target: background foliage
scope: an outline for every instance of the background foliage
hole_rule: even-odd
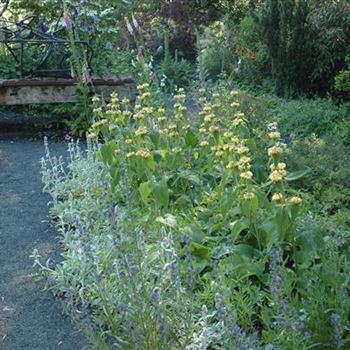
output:
[[[66,5],[75,23],[77,36],[90,42],[96,53],[92,68],[95,74],[119,74],[132,70],[130,64],[140,46],[153,59],[154,65],[161,67],[157,70],[159,82],[166,76],[173,87],[183,85],[185,75],[191,75],[185,64],[196,66],[204,79],[215,80],[223,75],[230,76],[243,84],[272,90],[283,96],[291,97],[303,94],[323,94],[330,93],[343,100],[347,100],[348,92],[345,84],[347,67],[346,57],[349,53],[350,36],[349,1],[263,0],[259,1],[241,0],[230,1],[220,0],[213,1],[197,0],[186,1],[176,0],[170,2],[163,0],[145,1],[141,0],[119,1],[104,0],[99,2],[67,0]],[[36,26],[44,22],[49,31],[62,27],[62,3],[50,0],[41,2],[16,0],[11,2],[10,9],[13,18],[20,18],[29,13],[36,15]],[[2,73],[5,77],[15,73],[9,72],[4,68]],[[169,68],[170,56],[173,65],[178,67],[173,70]],[[126,26],[125,20],[129,21],[129,27]],[[163,38],[166,31],[167,39]]]

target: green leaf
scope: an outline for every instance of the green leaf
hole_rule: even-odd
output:
[[[250,149],[251,151],[255,151],[256,149],[256,142],[253,138],[249,138],[251,139],[246,140],[246,144]]]
[[[194,223],[189,226],[186,227],[184,231],[189,230],[191,233],[191,237],[193,242],[200,244],[203,244],[204,240],[205,240],[206,236],[202,230],[201,226],[197,224]]]
[[[227,193],[224,193],[222,196],[220,204],[220,208],[221,214],[225,216],[229,211],[232,207],[234,203],[236,200],[236,196],[231,192]]]
[[[232,234],[232,238],[233,242],[235,242],[242,231],[243,231],[249,227],[249,225],[243,220],[237,220],[229,224]]]
[[[244,279],[250,276],[258,276],[260,279],[263,275],[265,264],[263,261],[255,261],[243,255],[234,255],[231,259],[223,260],[223,264],[222,262],[221,266],[225,272],[232,274],[234,271],[234,277],[239,280]]]
[[[141,183],[139,187],[139,191],[141,196],[142,201],[146,204],[147,204],[147,200],[149,196],[152,193],[152,189],[149,182],[143,182],[145,183]]]
[[[319,276],[322,282],[326,285],[330,286],[334,288],[340,288],[341,285],[343,285],[346,279],[343,273],[335,272],[335,270],[330,267],[324,266],[322,266]]]
[[[264,244],[268,249],[272,247],[272,245],[278,241],[278,235],[276,225],[276,223],[272,221],[268,220],[267,220],[260,227],[263,233],[263,239],[265,244]]]
[[[153,171],[155,170],[156,164],[153,157],[154,156],[150,157],[146,159],[146,163],[149,169],[151,169]]]
[[[290,216],[290,212],[289,208],[285,207],[279,207],[276,212],[275,220],[277,226],[277,230],[279,234],[279,240],[284,241],[286,237],[286,233],[287,233],[290,227],[291,223]]]
[[[111,184],[113,189],[117,186],[120,180],[120,173],[119,166],[111,166],[110,169],[110,173],[112,180]]]
[[[190,247],[193,255],[201,259],[208,260],[210,260],[210,250],[209,248],[197,243],[193,242],[191,242]]]
[[[188,130],[188,131],[185,138],[186,145],[191,147],[195,147],[198,141],[196,134],[195,134],[190,130]]]
[[[168,187],[166,183],[162,181],[163,182],[155,183],[153,186],[152,190],[155,200],[161,205],[159,206],[167,207],[169,203],[169,191]]]
[[[156,222],[160,223],[164,225],[172,228],[176,228],[177,223],[176,218],[174,215],[170,214],[165,214],[165,216],[156,218]]]
[[[245,216],[250,217],[252,216],[250,215],[255,215],[257,212],[259,208],[259,203],[258,198],[256,195],[254,198],[247,200],[243,200],[241,204],[242,212]]]
[[[166,159],[166,158],[168,151],[167,149],[162,149],[159,151],[162,158],[162,159]]]
[[[250,258],[254,258],[252,257],[257,256],[258,251],[251,246],[247,244],[238,244],[240,245],[235,245],[233,249],[235,255],[244,256]]]
[[[150,138],[154,146],[154,147],[158,147],[159,143],[159,134],[154,132],[152,133],[150,133]]]
[[[100,157],[105,164],[106,162],[109,166],[113,161],[115,152],[117,148],[116,142],[114,141],[110,141],[110,142],[101,146],[99,152]]]
[[[201,185],[201,181],[200,177],[194,174],[190,174],[185,178],[188,178],[186,179],[196,185],[200,186]]]
[[[257,275],[255,276],[260,276],[262,275],[264,271],[265,265],[262,261],[257,261],[253,262],[245,259],[242,260],[244,261],[240,264],[235,265],[235,269],[237,273],[240,277],[245,277],[252,276]]]
[[[299,179],[303,177],[311,171],[309,168],[307,169],[294,172],[288,173],[285,179],[287,180],[285,181],[294,181]]]
[[[175,203],[178,208],[181,209],[185,209],[191,203],[190,199],[191,198],[186,195],[182,194],[183,195],[180,195],[178,199],[177,199]]]
[[[202,273],[206,268],[212,266],[209,264],[211,263],[206,260],[198,259],[194,261],[194,268],[197,273]]]

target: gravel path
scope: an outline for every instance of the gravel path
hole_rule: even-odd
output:
[[[55,301],[51,294],[42,290],[43,286],[33,281],[29,274],[34,272],[32,265],[33,261],[29,257],[36,247],[45,262],[48,257],[59,257],[59,246],[56,239],[57,231],[48,224],[48,209],[47,204],[49,199],[42,191],[39,160],[43,155],[44,148],[42,140],[1,137],[0,134],[0,350],[81,350],[85,344],[82,336],[74,329],[69,319],[62,315],[59,303]],[[64,154],[67,145],[62,142],[49,143],[52,154]]]

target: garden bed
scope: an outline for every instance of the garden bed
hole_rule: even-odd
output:
[[[310,173],[309,168],[290,170],[285,160],[290,155],[275,122],[269,114],[262,120],[261,102],[246,94],[222,88],[209,94],[202,88],[199,92],[200,113],[196,116],[189,116],[184,105],[186,96],[181,88],[175,96],[174,110],[154,105],[148,84],[139,85],[139,96],[133,111],[128,102],[113,95],[107,107],[101,107],[99,98],[93,98],[95,119],[88,136],[88,150],[85,155],[74,142],[69,145],[71,161],[66,168],[48,152],[43,164],[44,189],[51,194],[53,202],[51,213],[57,220],[61,241],[65,248],[64,262],[53,269],[47,269],[36,255],[35,261],[49,278],[52,291],[67,300],[68,310],[89,338],[92,348],[153,349],[276,349],[281,350],[316,346],[320,349],[345,344],[348,292],[344,284],[347,277],[342,266],[348,266],[346,255],[348,231],[344,222],[341,230],[331,226],[336,221],[341,222],[342,216],[329,220],[320,217],[309,199],[309,194],[303,194],[292,184]]]

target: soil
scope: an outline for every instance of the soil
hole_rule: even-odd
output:
[[[48,212],[48,195],[42,193],[42,187],[40,171],[40,160],[44,152],[43,139],[28,134],[6,133],[0,132],[0,348],[4,350],[78,350],[83,348],[86,344],[83,337],[70,322],[69,318],[63,315],[59,303],[50,292],[43,291],[43,283],[35,282],[31,275],[36,272],[30,256],[34,249],[38,250],[44,262],[50,257],[56,263],[60,258],[60,248],[57,238],[58,234],[56,229],[49,223]],[[50,141],[51,154],[64,155],[67,147],[66,141]]]

